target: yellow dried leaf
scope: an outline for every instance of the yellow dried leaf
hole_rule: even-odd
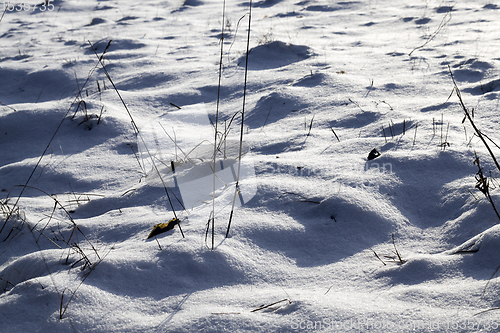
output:
[[[173,229],[176,224],[180,223],[180,219],[174,218],[165,223],[161,223],[157,224],[153,227],[153,229],[147,238],[148,239],[149,239],[157,235],[162,233]]]

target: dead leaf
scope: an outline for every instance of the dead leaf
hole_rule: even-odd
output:
[[[180,220],[176,218],[173,218],[166,223],[162,223],[156,224],[153,228],[153,229],[147,238],[148,239],[149,239],[157,235],[173,229],[175,225],[179,224]]]

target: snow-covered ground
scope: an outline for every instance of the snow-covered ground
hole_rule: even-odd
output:
[[[499,332],[500,225],[491,202],[478,188],[476,153],[493,202],[500,207],[498,168],[461,108],[450,70],[474,122],[495,155],[500,157],[499,117],[500,65],[500,6],[491,1],[317,1],[267,0],[253,2],[252,11],[241,161],[240,144],[249,12],[249,2],[225,2],[210,0],[143,1],[51,0],[44,4],[4,2],[0,31],[0,332],[275,332],[316,331],[361,332]],[[147,239],[154,226],[177,217],[181,223],[173,229]],[[218,104],[219,68],[223,22],[224,30],[220,100]],[[238,170],[240,175],[229,235],[225,238],[232,207]],[[214,163],[215,126],[219,150]],[[368,161],[373,148],[381,155]],[[101,64],[92,48],[100,55],[106,50]]]

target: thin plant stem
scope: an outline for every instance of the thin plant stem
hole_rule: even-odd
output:
[[[163,178],[161,175],[152,155],[149,150],[142,135],[139,130],[132,115],[122,97],[115,85],[108,72],[103,62],[103,58],[104,52],[101,57],[98,56],[93,46],[89,40],[89,43],[98,59],[106,76],[112,85],[118,96],[125,108],[130,118],[135,134],[139,137],[143,144],[154,168],[158,176],[161,181],[174,216],[177,220],[177,215],[170,197],[169,191]],[[184,239],[184,235],[181,227],[179,223],[178,225],[180,231]],[[111,39],[106,48],[106,49],[111,45]]]
[[[239,148],[238,165],[237,178],[235,188],[235,192],[232,204],[232,207],[230,215],[227,229],[226,234],[226,239],[229,235],[230,228],[234,210],[235,202],[238,195],[239,189],[239,181],[241,165],[242,147],[244,128],[245,105],[246,101],[247,80],[248,76],[248,66],[250,38],[251,28],[252,6],[252,0],[250,0],[249,5],[249,9],[248,32],[247,36],[246,57],[244,83],[243,101],[241,117],[240,137]]]
[[[220,100],[221,81],[222,75],[223,54],[224,38],[225,12],[225,0],[223,0],[222,23],[221,29],[220,50],[219,68],[218,85],[217,97],[216,108],[215,129],[214,140],[213,165],[213,178],[212,213],[212,220],[211,218],[212,226],[212,250],[214,250],[215,226],[215,203],[216,181],[216,168],[217,146],[218,127],[218,123]]]
[[[17,206],[22,196],[34,174],[41,162],[43,158],[51,146],[52,141],[54,140],[64,121],[67,117],[71,110],[73,106],[77,101],[81,94],[84,88],[87,84],[90,78],[100,62],[100,60],[93,68],[89,73],[87,78],[85,82],[82,87],[78,91],[78,92],[70,106],[50,139],[41,155],[32,171],[27,180],[22,188],[20,193],[17,197],[12,209],[7,216],[3,225],[0,229],[0,233],[2,232],[8,220],[12,217],[12,213]],[[106,47],[102,54],[100,58],[101,59],[107,51],[109,47]]]
[[[450,66],[448,66],[450,74],[454,84],[454,90],[456,93],[459,100],[461,106],[465,114],[465,115],[471,124],[474,129],[476,134],[481,140],[485,146],[493,160],[498,170],[500,171],[500,165],[497,160],[483,136],[482,132],[477,128],[471,116],[462,99],[460,90],[459,90],[455,80]]]

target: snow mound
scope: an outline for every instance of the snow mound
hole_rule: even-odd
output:
[[[302,61],[309,58],[315,54],[312,51],[308,46],[300,45],[288,44],[281,41],[273,41],[273,42],[257,46],[251,49],[249,53],[249,60],[248,69],[253,70],[263,70],[277,68],[290,65],[291,64]],[[246,59],[245,61],[245,55],[238,59],[238,64],[243,67],[245,67]]]
[[[475,258],[482,261],[496,263],[497,261],[498,255],[500,252],[500,225],[495,225],[460,245],[446,252],[446,253],[451,254],[474,254]]]

